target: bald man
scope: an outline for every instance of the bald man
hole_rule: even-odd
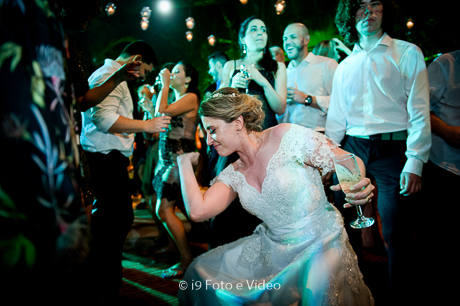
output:
[[[286,112],[282,115],[277,117],[278,123],[293,123],[301,125],[319,132],[324,132],[327,112],[331,93],[333,75],[338,64],[335,60],[322,56],[318,56],[308,52],[308,44],[310,40],[309,32],[306,26],[300,23],[295,23],[287,26],[284,32],[283,39],[284,49],[290,61],[287,70],[287,81],[288,91]]]

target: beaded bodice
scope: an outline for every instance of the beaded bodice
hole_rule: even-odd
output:
[[[334,155],[331,149],[335,144],[331,145],[326,137],[309,129],[296,125],[291,125],[290,130],[284,135],[276,152],[271,158],[267,166],[266,177],[262,184],[261,192],[248,184],[243,174],[235,170],[231,164],[216,178],[216,182],[221,182],[234,189],[237,193],[244,208],[264,221],[269,228],[275,228],[294,223],[310,214],[318,208],[328,205],[318,168],[325,174],[333,169],[333,163],[332,159]],[[305,165],[310,163],[313,167]]]

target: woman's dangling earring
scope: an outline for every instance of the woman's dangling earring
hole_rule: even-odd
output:
[[[247,53],[247,49],[246,44],[243,44],[243,54],[246,54]]]

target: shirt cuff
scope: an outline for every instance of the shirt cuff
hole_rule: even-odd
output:
[[[327,112],[329,105],[330,96],[315,96],[316,100],[316,102],[321,109],[320,109],[324,114],[324,116]]]
[[[421,177],[422,175],[423,166],[423,162],[420,160],[416,158],[408,158],[402,172],[406,172],[415,174]]]

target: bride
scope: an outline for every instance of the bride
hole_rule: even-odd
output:
[[[178,161],[183,198],[190,218],[195,221],[204,221],[222,212],[238,194],[244,208],[264,221],[252,235],[214,249],[196,258],[186,272],[179,294],[180,304],[188,305],[373,305],[373,298],[360,273],[355,254],[349,244],[340,213],[327,201],[321,181],[321,175],[334,170],[333,157],[347,153],[323,135],[297,125],[282,124],[260,132],[260,125],[264,116],[260,101],[231,88],[224,88],[214,92],[212,97],[201,105],[199,113],[207,133],[207,144],[215,147],[220,156],[225,156],[237,151],[240,158],[221,172],[207,191],[202,194],[195,178],[193,167],[197,162],[198,153],[190,153],[179,156]],[[371,200],[373,187],[366,177],[354,185],[355,192],[347,194],[348,207],[365,204]],[[361,175],[365,177],[365,171],[362,161],[358,159]],[[334,186],[334,190],[340,190],[340,186]],[[238,219],[233,223],[238,227]]]

